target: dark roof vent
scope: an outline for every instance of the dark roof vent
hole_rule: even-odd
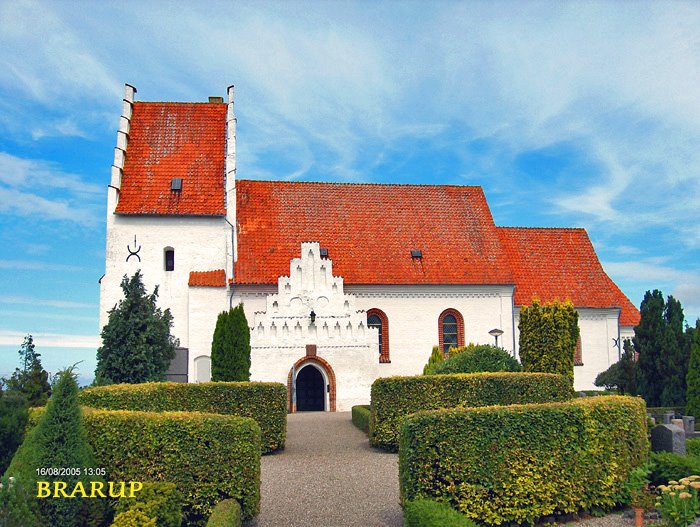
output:
[[[411,252],[411,258],[416,259],[422,259],[423,255],[422,256],[422,251],[419,249],[412,249]]]
[[[209,103],[223,103],[223,97],[217,96],[209,96],[208,101],[209,99]]]
[[[326,248],[320,248],[320,257],[323,258],[327,259],[328,257],[328,249]]]
[[[174,191],[181,191],[182,189],[182,178],[172,178],[171,183],[171,190]]]

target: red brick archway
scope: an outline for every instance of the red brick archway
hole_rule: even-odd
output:
[[[330,385],[329,396],[329,411],[334,412],[336,411],[336,381],[334,371],[328,362],[320,357],[312,356],[307,356],[298,360],[290,370],[288,376],[287,386],[288,390],[288,413],[296,413],[296,408],[293,407],[292,396],[292,373],[294,369],[298,370],[306,364],[311,363],[317,366],[324,371],[328,380],[328,384]]]

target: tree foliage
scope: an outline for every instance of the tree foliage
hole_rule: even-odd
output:
[[[450,356],[446,359],[435,364],[428,368],[427,374],[471,373],[484,372],[499,372],[503,371],[516,372],[521,371],[521,365],[512,355],[502,348],[485,344],[479,345],[471,344],[464,347],[450,349]]]
[[[240,304],[234,308],[219,314],[212,341],[211,356],[212,381],[248,381],[250,377],[251,354],[250,341],[250,331],[242,304]]]
[[[9,465],[12,458],[15,452],[21,444],[28,419],[27,403],[25,398],[19,395],[3,394],[0,389],[0,474],[3,474]]]
[[[63,474],[59,476],[43,476],[37,475],[36,469],[42,467],[97,467],[93,453],[88,443],[78,403],[78,384],[71,368],[58,373],[52,397],[46,409],[36,426],[31,430],[13,458],[5,475],[12,476],[24,489],[37,489],[37,481],[62,481],[67,483],[68,493],[80,480],[86,489],[90,489],[90,481],[99,479],[83,475]],[[52,497],[32,501],[43,521],[42,525],[91,526],[101,525],[105,519],[106,507],[105,500],[76,498],[70,499]]]
[[[646,401],[648,406],[686,406],[686,381],[690,351],[690,342],[688,336],[684,331],[684,319],[682,305],[670,295],[665,303],[661,290],[655,290],[651,292],[647,291],[640,307],[641,316],[639,325],[635,327],[634,346],[639,355],[639,392]]]
[[[424,366],[423,373],[425,375],[429,375],[432,371],[435,366],[445,360],[445,357],[439,346],[435,346],[432,348],[432,352],[429,358],[428,363]]]
[[[687,332],[691,343],[690,350],[690,359],[686,378],[687,384],[687,403],[686,414],[700,417],[700,319],[698,319],[694,328],[689,328]]]
[[[173,319],[169,309],[162,310],[157,307],[158,285],[152,294],[147,293],[139,270],[130,278],[124,276],[121,283],[124,297],[109,313],[108,323],[104,327],[101,334],[103,344],[97,351],[96,384],[129,383],[137,383],[165,380],[165,373],[175,355],[175,349],[180,342],[170,334]]]
[[[607,390],[616,390],[622,395],[637,395],[637,373],[638,367],[635,358],[635,353],[631,341],[625,339],[623,348],[623,352],[620,360],[612,365],[606,370],[597,375],[594,384],[599,387],[603,387]]]
[[[543,304],[535,299],[531,306],[525,306],[521,309],[519,325],[520,334],[519,345],[519,353],[523,371],[528,372],[538,372],[563,374],[569,377],[572,385],[574,380],[574,355],[577,341],[579,337],[578,314],[570,301],[563,302],[555,301]]]
[[[49,373],[43,368],[40,360],[41,354],[36,351],[32,335],[27,335],[18,352],[21,363],[21,368],[17,368],[10,378],[5,382],[8,393],[24,396],[30,406],[42,406],[46,404],[51,393],[51,386],[49,382]]]

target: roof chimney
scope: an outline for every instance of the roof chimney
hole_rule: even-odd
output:
[[[224,102],[223,97],[217,96],[209,96],[208,101],[209,99],[209,103],[218,103],[222,104]]]

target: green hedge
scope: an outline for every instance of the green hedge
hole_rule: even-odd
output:
[[[369,425],[371,413],[371,409],[370,405],[358,405],[352,407],[352,421],[355,426],[367,434],[369,431]]]
[[[622,486],[632,469],[647,461],[649,449],[644,401],[638,398],[611,396],[577,399],[568,402],[497,407],[448,409],[419,413],[405,420],[402,426],[399,454],[400,489],[403,502],[424,498],[439,498],[474,519],[487,524],[498,525],[509,522],[531,524],[543,516],[612,507],[621,499]]]
[[[158,382],[154,383],[110,385],[85,389],[80,394],[80,404],[94,408],[153,412],[168,411],[182,411],[227,414],[254,418],[258,423],[262,431],[262,439],[263,453],[267,453],[284,447],[286,435],[287,400],[287,389],[283,384],[277,383],[247,382],[219,382],[195,383]]]
[[[476,527],[476,524],[470,520],[464,515],[456,511],[446,503],[425,499],[421,499],[415,501],[406,503],[404,507],[404,527]]]
[[[214,509],[205,527],[241,527],[242,523],[241,510],[240,505],[235,499],[228,499],[218,503]]]
[[[690,475],[700,475],[700,457],[692,454],[686,455],[680,455],[669,452],[651,452],[652,469],[649,478],[654,486],[665,484],[672,480],[676,481]]]
[[[143,488],[132,498],[125,497],[117,500],[114,507],[116,515],[129,511],[139,511],[149,518],[155,519],[158,527],[180,527],[182,523],[182,497],[174,484],[169,482],[143,482]]]
[[[407,416],[418,411],[465,406],[470,407],[524,403],[536,403],[571,399],[573,392],[568,378],[562,375],[535,373],[519,373],[501,372],[497,373],[456,374],[445,375],[379,378],[372,384],[371,399],[370,441],[372,445],[389,450],[397,450],[398,444],[399,428],[403,419]]]

